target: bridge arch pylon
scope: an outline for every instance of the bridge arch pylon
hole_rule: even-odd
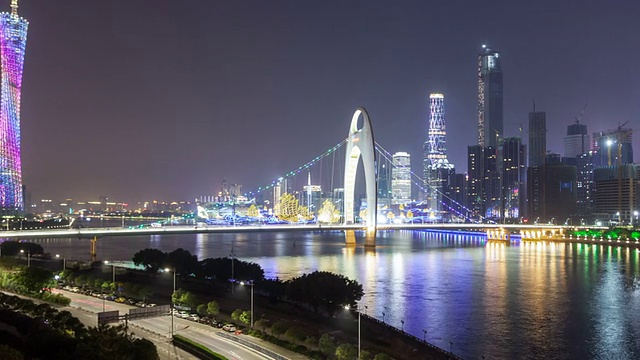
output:
[[[376,229],[377,221],[377,191],[375,157],[374,138],[371,124],[369,116],[367,112],[363,107],[359,107],[353,115],[349,131],[345,158],[344,185],[344,224],[346,225],[355,223],[354,205],[355,201],[355,186],[357,169],[360,158],[362,158],[364,170],[367,206],[365,246],[375,246]],[[351,236],[347,233],[347,243],[355,243],[355,237],[352,232]],[[364,119],[362,128],[358,130],[358,121],[361,115]]]

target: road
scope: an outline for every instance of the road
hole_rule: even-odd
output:
[[[222,332],[222,330],[192,321],[174,317],[174,333],[188,338],[200,343],[231,360],[263,360],[272,358],[257,352],[244,346],[216,335],[217,332]],[[169,348],[173,354],[173,347],[168,342],[171,331],[171,318],[169,315],[129,321],[129,327],[136,335],[141,330],[148,334],[153,334],[159,353],[166,354]],[[94,326],[97,321],[97,312],[118,310],[122,316],[130,310],[133,306],[107,301],[93,297],[62,290],[54,290],[70,298],[72,307],[82,309],[85,314],[81,319],[85,324],[86,316],[92,316]],[[277,348],[271,344],[243,335],[239,335],[269,349],[277,352],[291,359],[306,359],[302,355],[291,352],[285,349]],[[164,344],[167,350],[163,349]]]

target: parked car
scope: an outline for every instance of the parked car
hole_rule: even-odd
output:
[[[135,306],[142,307],[146,307],[146,304],[144,302],[140,301],[138,302],[137,303],[136,301]]]
[[[237,330],[235,326],[236,325],[231,324],[227,324],[223,326],[222,329],[229,332],[235,332]]]
[[[158,306],[154,303],[149,303],[151,304],[146,304],[146,307],[153,307]]]
[[[123,297],[119,297],[115,299],[115,302],[120,303],[125,303],[125,302],[127,299]]]
[[[195,314],[193,314],[189,316],[188,319],[194,321],[199,321],[200,319],[199,315]]]

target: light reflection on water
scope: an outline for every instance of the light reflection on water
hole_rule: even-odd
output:
[[[447,349],[451,340],[455,353],[465,358],[499,358],[640,359],[640,310],[639,250],[597,245],[533,242],[523,241],[509,244],[488,242],[480,235],[458,233],[411,231],[381,231],[374,251],[361,247],[345,247],[343,233],[336,232],[170,235],[161,235],[126,238],[103,238],[98,241],[98,255],[102,259],[127,260],[139,249],[154,247],[168,252],[181,247],[202,258],[228,256],[233,251],[239,259],[260,263],[268,276],[286,279],[316,270],[332,271],[356,279],[362,284],[366,293],[361,304],[367,306],[367,313],[387,322],[399,328],[404,319],[404,329],[421,339],[426,329],[428,341]],[[48,253],[59,253],[69,259],[88,258],[89,243],[87,239],[45,239],[39,241]]]

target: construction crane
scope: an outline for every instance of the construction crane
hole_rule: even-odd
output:
[[[588,102],[586,102],[581,111],[579,115],[575,118],[576,122],[576,124],[579,124],[583,116],[588,104]]]

